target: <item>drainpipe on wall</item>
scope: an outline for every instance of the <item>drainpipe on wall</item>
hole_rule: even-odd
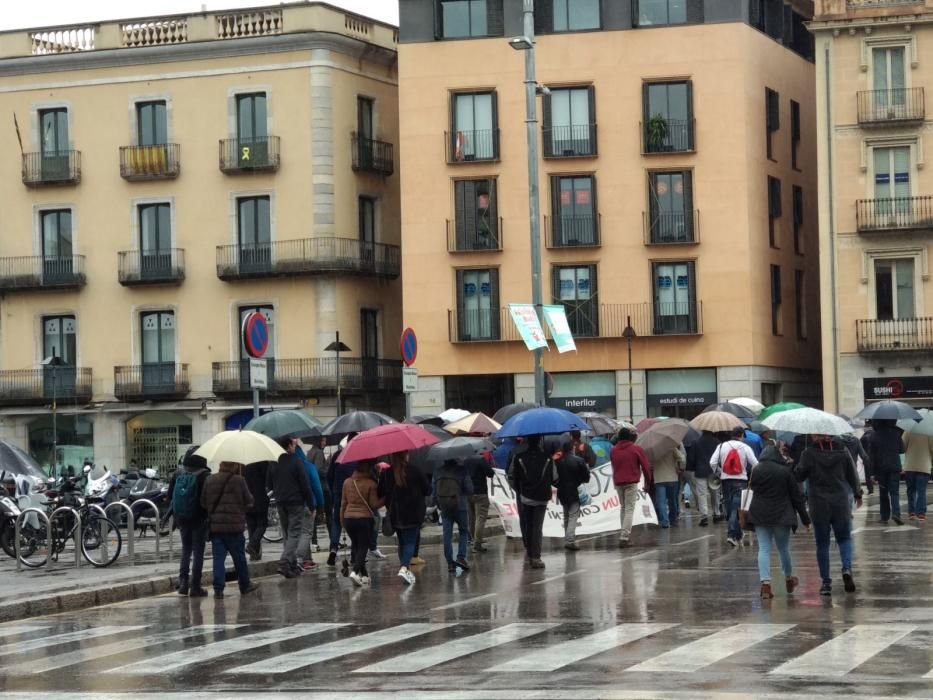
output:
[[[839,380],[838,329],[837,297],[836,282],[836,258],[835,241],[833,169],[833,120],[831,116],[831,82],[830,49],[831,39],[827,39],[824,43],[826,130],[827,156],[828,201],[829,243],[831,291],[831,323],[832,357],[835,410],[836,414],[841,410]]]

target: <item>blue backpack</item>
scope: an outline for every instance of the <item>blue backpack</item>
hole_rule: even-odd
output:
[[[184,470],[176,477],[172,500],[172,509],[175,517],[194,518],[198,513],[200,508],[198,488],[198,475]]]

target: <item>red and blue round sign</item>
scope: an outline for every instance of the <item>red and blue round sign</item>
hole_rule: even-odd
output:
[[[267,322],[262,312],[258,311],[254,311],[246,316],[243,321],[242,334],[243,342],[248,355],[254,358],[262,358],[265,354],[268,348],[269,342],[269,331]]]
[[[400,343],[400,350],[402,359],[407,367],[413,365],[417,357],[417,352],[418,348],[416,336],[412,328],[408,327],[402,333]]]

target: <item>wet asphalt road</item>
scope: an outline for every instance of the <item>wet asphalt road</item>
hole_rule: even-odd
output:
[[[933,524],[885,528],[878,523],[876,499],[855,518],[857,594],[845,594],[839,584],[832,598],[820,598],[812,536],[802,531],[791,541],[802,586],[790,597],[776,575],[774,601],[759,600],[755,545],[733,550],[725,542],[725,527],[695,528],[689,515],[678,529],[636,529],[635,549],[617,550],[615,534],[583,539],[580,553],[565,553],[556,541],[547,544],[545,571],[524,569],[520,543],[495,537],[487,553],[473,556],[473,570],[457,578],[449,576],[437,546],[423,549],[428,562],[411,588],[398,579],[394,548],[384,547],[389,559],[371,564],[372,586],[360,590],[325,565],[297,580],[262,578],[260,592],[241,599],[233,585],[224,600],[163,597],[0,625],[0,688],[5,699],[48,697],[46,693],[68,691],[70,697],[183,698],[252,697],[259,691],[278,691],[282,697],[420,698],[503,699],[598,698],[815,698],[841,695],[894,698],[933,697]]]

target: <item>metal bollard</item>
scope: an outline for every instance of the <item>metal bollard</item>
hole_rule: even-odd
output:
[[[135,565],[134,554],[135,524],[135,518],[131,507],[122,501],[115,501],[106,506],[104,510],[105,515],[113,506],[121,507],[126,511],[127,517],[127,550],[131,565]]]
[[[155,537],[156,561],[158,562],[160,558],[160,514],[157,506],[150,499],[141,499],[134,502],[134,504],[141,504],[148,505],[155,515]]]
[[[66,506],[61,506],[52,513],[49,519],[53,520],[61,513],[66,511],[71,513],[75,519],[75,527],[73,536],[75,547],[75,567],[80,569],[82,530],[82,522],[80,514],[73,508]]]
[[[46,522],[47,538],[46,545],[51,553],[52,533],[51,520],[45,511],[38,508],[28,508],[20,513],[15,522],[14,537],[15,537],[14,546],[14,550],[16,561],[17,571],[22,571],[22,567],[20,541],[21,526],[28,513],[35,512]],[[49,564],[49,557],[47,557],[46,564]]]

